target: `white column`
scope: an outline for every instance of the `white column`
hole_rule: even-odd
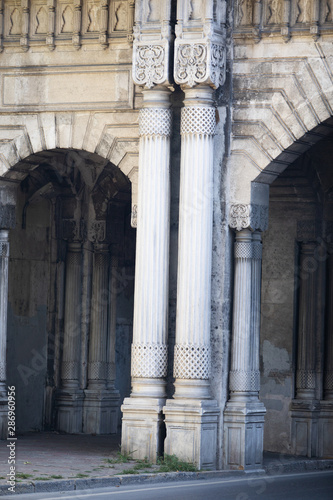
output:
[[[217,423],[218,413],[217,403],[211,399],[209,387],[210,369],[211,268],[212,262],[213,187],[213,138],[215,131],[215,109],[213,105],[213,89],[208,86],[202,86],[185,90],[185,106],[182,110],[181,119],[181,162],[178,272],[177,300],[176,339],[174,362],[175,392],[174,399],[168,400],[164,409],[167,433],[165,448],[166,454],[175,454],[181,459],[196,463],[199,468],[214,468],[216,464]]]
[[[224,463],[226,469],[258,469],[262,467],[264,417],[265,411],[264,405],[259,401],[260,378],[259,363],[260,308],[261,286],[261,261],[262,257],[261,238],[259,231],[253,234],[249,229],[243,229],[236,233],[234,248],[234,287],[231,362],[229,378],[230,397],[224,413]]]
[[[82,410],[83,392],[80,386],[80,381],[81,339],[81,303],[82,281],[82,251],[80,242],[70,242],[68,246],[66,260],[65,310],[64,317],[64,330],[63,353],[61,371],[61,389],[58,393],[58,429],[65,432],[72,433],[82,432]]]
[[[169,168],[171,121],[170,103],[169,99],[170,91],[164,87],[155,87],[153,90],[143,90],[143,108],[140,112],[139,124],[140,134],[137,237],[136,254],[133,337],[131,373],[132,379],[132,390],[130,398],[126,398],[123,405],[122,450],[128,452],[136,450],[133,456],[139,458],[149,457],[152,461],[156,461],[156,454],[161,451],[162,408],[165,401],[165,378],[167,371],[167,330],[168,308],[170,198],[170,175]]]

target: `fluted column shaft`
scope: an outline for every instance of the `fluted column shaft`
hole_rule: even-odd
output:
[[[328,261],[328,291],[327,314],[327,327],[326,331],[325,360],[324,388],[324,396],[325,400],[333,400],[333,244],[330,248],[330,253]]]
[[[316,337],[315,333],[316,327],[316,274],[312,268],[312,263],[316,246],[315,241],[301,244],[300,267],[301,271],[300,276],[299,305],[299,321],[298,334],[297,357],[296,388],[296,399],[315,399],[316,381],[315,365],[316,361],[315,356],[316,350],[315,341]]]
[[[230,380],[231,399],[242,397],[247,394],[259,391],[260,374],[259,369],[259,332],[260,310],[260,293],[261,257],[259,248],[260,240],[256,239],[255,247],[252,242],[252,234],[250,230],[246,229],[236,233],[234,252],[234,295],[232,341],[232,350]]]
[[[6,356],[7,334],[7,319],[8,297],[8,276],[9,254],[9,231],[2,229],[0,232],[0,397],[2,394],[5,398],[7,394],[6,385]]]
[[[81,330],[80,326],[81,310],[81,293],[82,273],[81,264],[82,260],[81,243],[77,242],[73,243],[69,243],[66,260],[66,276],[65,299],[64,337],[62,368],[61,375],[63,388],[74,389],[79,389],[81,340]]]
[[[176,332],[174,371],[175,383],[175,398],[188,397],[202,399],[209,398],[210,356],[211,277],[212,251],[213,195],[213,138],[215,131],[215,110],[212,99],[213,90],[209,87],[204,86],[185,90],[185,106],[182,110],[181,121],[181,168],[180,191],[179,240]]]
[[[111,267],[109,275],[109,306],[108,328],[109,336],[108,334],[107,357],[107,389],[114,389],[114,384],[116,375],[115,352],[116,331],[117,309],[116,277],[116,274],[118,266],[118,257],[113,255],[110,260],[111,260]]]
[[[95,244],[94,249],[93,275],[92,286],[91,323],[89,347],[88,380],[88,389],[97,388],[105,389],[106,385],[107,340],[108,322],[108,279],[109,281],[108,271],[109,263],[108,244]]]
[[[159,397],[165,397],[165,384],[163,379],[166,375],[167,367],[167,329],[168,307],[169,249],[170,203],[170,173],[169,168],[170,152],[171,114],[168,88],[156,88],[143,91],[144,101],[139,120],[140,132],[137,241],[136,252],[133,340],[132,349],[132,395]]]

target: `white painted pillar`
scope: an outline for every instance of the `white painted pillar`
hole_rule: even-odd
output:
[[[0,395],[1,399],[6,398],[7,396],[6,373],[6,359],[7,337],[7,320],[8,298],[8,278],[9,256],[9,230],[5,229],[0,229]]]
[[[151,90],[143,90],[143,108],[140,112],[139,124],[140,132],[137,236],[136,253],[134,311],[131,375],[132,379],[132,390],[130,398],[125,398],[123,406],[122,451],[133,452],[133,456],[137,458],[147,457],[152,461],[156,461],[156,454],[161,451],[162,427],[162,408],[165,401],[165,378],[167,371],[167,331],[168,309],[169,251],[170,201],[170,175],[169,168],[171,124],[171,114],[169,97],[170,91],[164,87],[156,87]]]
[[[58,417],[58,429],[65,432],[72,433],[82,432],[82,410],[83,392],[80,385],[81,335],[81,303],[82,281],[82,253],[81,242],[76,241],[68,243],[66,262],[65,308],[64,317],[64,329],[63,352],[61,371],[61,388],[57,395]]]
[[[199,468],[214,468],[216,463],[217,420],[218,414],[217,403],[210,398],[210,362],[211,275],[212,255],[213,190],[213,139],[215,131],[215,109],[213,105],[213,89],[207,85],[185,90],[185,99],[181,117],[181,163],[178,272],[176,333],[174,364],[175,390],[174,400],[168,400],[164,409],[167,433],[165,448],[166,454],[175,454],[184,460],[195,462]]]
[[[262,467],[264,419],[265,411],[264,405],[259,401],[260,378],[259,363],[260,309],[261,285],[261,265],[262,253],[260,233],[256,231],[252,236],[252,231],[248,228],[237,231],[234,246],[234,288],[231,356],[231,367],[229,377],[230,398],[226,406],[224,414],[224,464],[226,469],[258,469]]]

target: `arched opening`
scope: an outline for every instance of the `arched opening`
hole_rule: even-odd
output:
[[[323,134],[319,137],[313,131],[314,143],[311,147],[303,142],[306,152],[297,155],[295,160],[285,169],[280,166],[282,172],[270,186],[269,213],[269,229],[263,235],[261,326],[261,387],[260,396],[266,408],[264,450],[306,456],[333,457],[332,431],[333,425],[332,372],[333,357],[332,344],[333,331],[332,312],[333,262],[332,258],[333,226],[333,171],[331,167],[333,148],[333,135],[328,124],[321,127]]]
[[[57,430],[72,433],[86,433],[101,434],[116,433],[120,427],[120,403],[130,392],[130,350],[132,331],[135,239],[135,232],[131,227],[131,184],[122,172],[107,160],[97,155],[80,150],[55,149],[34,154],[19,162],[6,174],[6,178],[17,182],[16,227],[10,233],[10,249],[7,346],[7,382],[15,387],[20,400],[17,410],[17,429],[18,433],[34,430]]]

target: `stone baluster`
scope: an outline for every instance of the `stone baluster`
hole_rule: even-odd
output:
[[[55,44],[54,40],[55,32],[55,0],[48,0],[48,32],[46,38],[46,44],[49,50],[52,51],[55,49]]]
[[[230,398],[226,406],[224,414],[224,429],[225,441],[224,463],[226,469],[258,469],[262,467],[264,419],[265,411],[264,405],[259,401],[260,378],[259,363],[261,280],[261,266],[262,258],[261,235],[259,231],[252,232],[250,228],[255,226],[255,222],[250,218],[251,208],[245,205],[236,205],[232,207],[231,213],[234,219],[230,226],[237,229],[234,247],[234,287],[231,360],[229,379]],[[258,226],[266,226],[265,221],[259,221]]]
[[[24,52],[28,51],[29,47],[29,19],[30,15],[29,0],[21,0],[22,14],[22,31],[20,41],[21,48]]]
[[[99,35],[99,41],[101,45],[103,48],[107,48],[108,44],[107,36],[108,34],[108,15],[109,11],[108,6],[108,0],[101,0],[100,3],[100,15],[99,26],[100,30]]]
[[[82,432],[82,408],[83,392],[80,387],[81,332],[81,301],[82,279],[82,255],[81,242],[77,241],[68,242],[66,261],[65,309],[64,314],[64,329],[63,352],[61,371],[61,389],[58,395],[58,426],[59,430],[70,433],[75,433]]]
[[[74,11],[73,30],[72,43],[77,50],[80,49],[81,45],[81,36],[82,14],[82,0],[74,0]]]
[[[135,450],[133,457],[140,458],[147,456],[149,460],[156,461],[156,454],[161,451],[162,408],[165,401],[165,378],[167,371],[167,335],[169,256],[170,192],[170,174],[169,167],[171,126],[170,91],[165,87],[156,87],[151,90],[143,90],[143,108],[140,112],[139,124],[140,132],[137,240],[135,278],[134,315],[131,374],[132,378],[132,390],[131,397],[125,399],[123,405],[122,450],[128,452]],[[140,432],[136,431],[139,424]]]

